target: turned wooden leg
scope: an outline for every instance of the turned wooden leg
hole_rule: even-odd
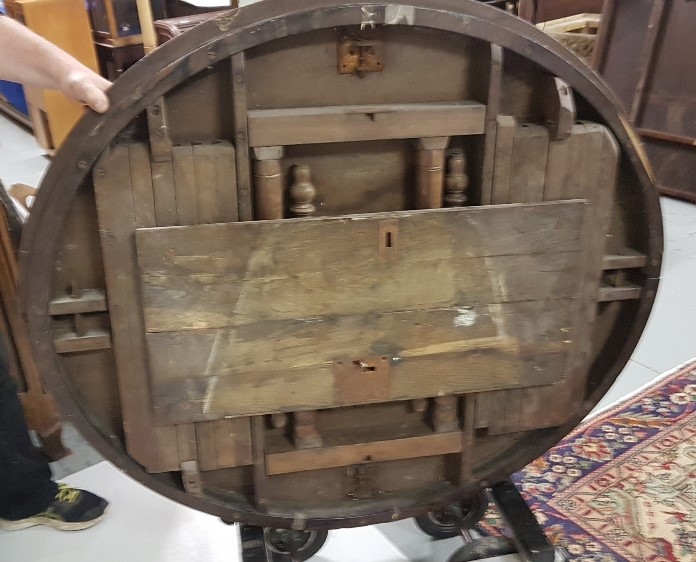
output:
[[[418,144],[417,167],[417,193],[416,204],[419,209],[426,209],[441,208],[443,204],[443,199],[445,164],[445,150],[449,141],[449,137],[421,138]]]
[[[284,214],[284,204],[283,195],[284,189],[282,176],[281,161],[284,151],[283,147],[263,147],[253,149],[254,155],[254,161],[253,166],[254,172],[255,218],[259,220],[265,220],[282,219]]]
[[[316,424],[317,412],[315,411],[294,412],[293,440],[296,448],[303,449],[320,447],[324,444],[316,428]]]
[[[443,396],[434,398],[433,426],[436,433],[442,433],[459,431],[458,400],[457,396]]]

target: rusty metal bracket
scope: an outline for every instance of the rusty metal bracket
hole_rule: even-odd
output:
[[[339,74],[352,74],[356,73],[361,77],[368,72],[382,72],[384,69],[384,63],[381,54],[381,42],[376,40],[359,38],[345,35],[339,39],[338,46],[338,60],[337,64]]]

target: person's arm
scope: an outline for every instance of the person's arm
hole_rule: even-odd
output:
[[[17,22],[7,17],[0,17],[0,79],[3,79],[41,88],[59,90],[72,99],[85,104],[97,112],[105,112],[110,105],[105,92],[112,83],[98,75],[67,53]]]

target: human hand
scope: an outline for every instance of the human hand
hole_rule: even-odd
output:
[[[63,93],[74,100],[87,105],[96,112],[103,113],[107,111],[109,107],[109,100],[105,93],[112,83],[88,69],[83,69],[76,69],[69,72],[61,79],[60,88]]]

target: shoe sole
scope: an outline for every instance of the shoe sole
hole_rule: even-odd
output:
[[[79,522],[70,522],[62,521],[43,516],[32,517],[15,521],[0,519],[0,530],[7,531],[16,531],[40,525],[46,526],[63,531],[77,531],[89,528],[100,522],[106,514],[106,510],[98,517],[89,521]]]

